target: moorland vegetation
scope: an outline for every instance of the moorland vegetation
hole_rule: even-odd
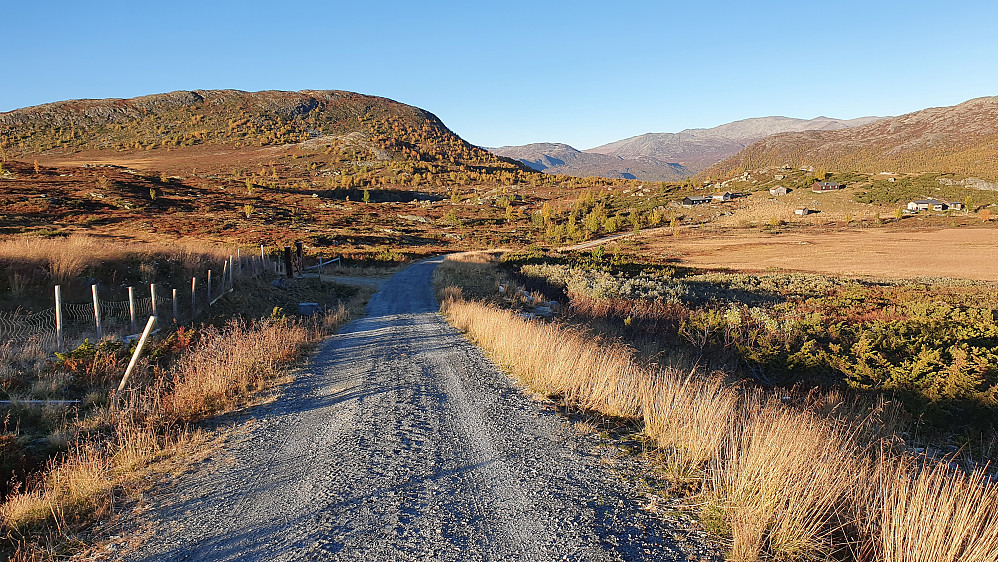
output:
[[[653,280],[655,266],[618,257],[611,260],[618,270],[630,269],[631,284],[599,263],[589,265],[610,275],[596,282],[584,272],[558,263],[542,267],[537,256],[507,256],[505,268],[485,253],[445,261],[435,278],[446,316],[535,393],[567,407],[604,416],[596,427],[612,426],[622,420],[637,423],[649,457],[663,474],[657,488],[684,495],[704,526],[725,542],[731,560],[752,561],[764,559],[935,560],[998,560],[998,489],[987,468],[955,454],[943,454],[916,440],[913,421],[888,391],[866,396],[843,388],[821,390],[808,384],[795,387],[739,382],[736,369],[759,359],[752,347],[795,319],[778,317],[771,307],[786,279],[692,274],[685,288],[674,271]],[[860,314],[843,320],[879,321],[837,300],[863,289],[849,282],[804,277],[796,282],[798,293],[825,292],[830,299],[824,306],[838,315]],[[563,297],[563,311],[555,322],[525,319],[519,311],[535,310],[538,301],[551,308],[550,294]],[[648,300],[649,293],[671,285],[671,297]],[[755,299],[752,305],[731,306],[731,299],[741,294]],[[715,295],[689,289],[697,284],[717,284]],[[993,440],[972,454],[993,451]],[[649,344],[663,352],[648,356]],[[593,260],[595,256],[576,256],[574,260]]]

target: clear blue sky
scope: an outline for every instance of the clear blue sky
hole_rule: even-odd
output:
[[[672,132],[691,127],[708,127],[743,118],[773,115],[794,117],[892,115],[998,93],[998,1],[952,2],[747,2],[737,1],[493,2],[338,1],[234,2],[83,2],[7,2],[0,14],[0,111],[71,98],[127,97],[183,89],[341,89],[387,97],[432,111],[469,142],[489,146],[560,140],[582,149],[645,132]]]

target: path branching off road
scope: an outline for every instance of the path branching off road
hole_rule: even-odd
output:
[[[286,388],[281,399],[253,411],[245,436],[176,479],[170,491],[154,496],[147,538],[130,557],[136,560],[556,560],[697,560],[706,555],[702,548],[676,542],[669,522],[639,508],[633,485],[609,471],[591,437],[583,437],[551,411],[542,409],[523,394],[438,314],[429,279],[439,259],[416,264],[393,276],[371,300],[366,317],[350,323],[324,345],[307,373]]]

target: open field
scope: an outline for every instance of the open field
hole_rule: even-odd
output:
[[[814,272],[838,275],[891,278],[943,277],[998,281],[998,227],[900,231],[896,229],[876,228],[777,234],[755,231],[698,232],[685,230],[677,237],[668,236],[665,232],[642,236],[641,241],[647,245],[643,251],[671,258],[684,265],[709,268],[727,268],[739,270],[758,270],[775,269]]]

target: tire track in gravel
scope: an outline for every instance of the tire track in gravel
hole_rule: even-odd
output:
[[[698,560],[711,557],[706,548],[674,543],[670,523],[639,509],[633,487],[609,471],[588,441],[552,413],[536,406],[438,314],[429,279],[439,259],[420,262],[394,275],[369,302],[368,316],[350,323],[324,345],[306,374],[287,387],[279,401],[257,408],[243,438],[176,479],[172,490],[154,498],[148,538],[129,557],[135,560],[512,560]]]

